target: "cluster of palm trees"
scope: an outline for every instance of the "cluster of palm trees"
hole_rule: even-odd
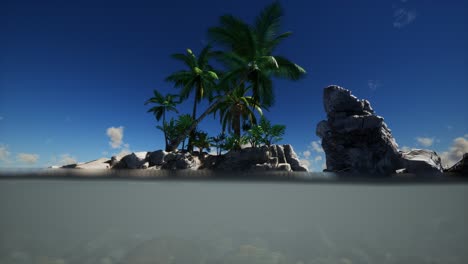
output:
[[[201,144],[204,138],[208,139],[206,133],[196,130],[199,124],[208,114],[219,115],[223,133],[227,131],[232,133],[232,138],[241,139],[241,130],[247,131],[258,128],[256,115],[263,116],[263,109],[267,109],[274,105],[275,100],[272,77],[284,78],[292,80],[299,80],[306,72],[303,68],[284,57],[272,54],[280,42],[292,34],[291,32],[279,33],[281,19],[283,11],[279,2],[274,2],[265,8],[257,17],[254,23],[250,25],[231,15],[220,16],[220,26],[209,28],[208,33],[212,44],[219,48],[213,51],[213,45],[207,45],[197,57],[189,48],[184,54],[179,53],[171,55],[175,59],[185,63],[186,69],[178,71],[167,77],[166,81],[173,83],[175,87],[180,89],[180,93],[163,95],[155,90],[154,96],[145,103],[155,103],[156,105],[147,111],[153,113],[159,122],[162,118],[163,125],[157,127],[163,131],[166,145],[166,151],[174,151],[188,139],[187,150],[192,152],[194,146],[203,147],[208,144]],[[188,99],[193,92],[194,96],[192,116],[182,115],[176,120],[172,119],[168,122],[165,114],[170,111],[178,113],[176,105]],[[197,117],[197,107],[202,100],[208,100],[209,106],[201,115]],[[213,59],[221,63],[223,70],[216,69],[209,63]]]

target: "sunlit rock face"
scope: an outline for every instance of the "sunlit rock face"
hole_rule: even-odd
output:
[[[397,169],[405,168],[406,172],[413,173],[442,172],[440,157],[434,152],[429,150],[416,150],[404,153],[398,151],[398,146],[385,122],[383,117],[376,115],[368,100],[358,100],[350,91],[338,86],[329,86],[324,89],[323,103],[328,119],[319,122],[316,129],[316,133],[322,140],[322,146],[326,155],[327,170],[337,172],[345,171],[375,174],[393,174]]]

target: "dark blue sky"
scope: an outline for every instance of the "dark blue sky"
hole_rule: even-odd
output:
[[[170,58],[170,54],[184,52],[188,47],[198,53],[207,42],[206,29],[217,25],[219,16],[229,13],[250,22],[270,1],[218,1],[210,0],[188,1],[32,1],[9,0],[0,2],[0,167],[43,166],[72,160],[85,161],[105,156],[109,157],[123,150],[146,151],[163,148],[162,134],[155,128],[156,122],[143,103],[151,96],[153,88],[165,92],[178,92],[163,79],[172,72],[182,69],[183,65]],[[283,31],[294,31],[293,36],[283,42],[276,52],[289,58],[306,69],[309,74],[298,82],[275,80],[276,103],[266,115],[274,123],[286,124],[287,130],[283,143],[291,143],[302,158],[309,160],[311,170],[320,170],[325,156],[312,142],[320,141],[315,134],[315,125],[325,117],[322,102],[323,87],[336,84],[351,90],[357,97],[368,99],[378,114],[384,117],[400,147],[434,149],[448,159],[456,159],[456,152],[467,151],[468,113],[468,1],[459,0],[437,1],[408,0],[388,1],[362,0],[350,1],[325,0],[321,1],[281,1],[284,8]],[[123,126],[123,139],[120,148],[111,148],[107,128]],[[221,128],[211,116],[200,127],[215,136]],[[191,99],[181,106],[181,113],[189,113],[192,104]]]

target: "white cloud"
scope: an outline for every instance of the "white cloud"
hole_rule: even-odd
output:
[[[300,159],[300,163],[305,166],[310,170],[314,169],[313,168],[312,169],[311,164],[309,160],[307,159]]]
[[[308,151],[305,151],[302,153],[305,158],[307,159],[311,156],[311,152],[307,150]]]
[[[319,153],[323,153],[324,151],[319,141],[312,141],[309,147],[309,149],[313,149],[312,150],[317,152]]]
[[[17,160],[23,163],[30,164],[34,164],[38,161],[39,157],[39,155],[37,154],[23,153],[19,153],[17,156]]]
[[[314,160],[316,162],[321,161],[322,160],[322,156],[316,156]]]
[[[452,166],[461,159],[464,153],[468,153],[468,134],[465,134],[464,137],[459,137],[454,139],[452,145],[448,151],[444,152],[440,155],[444,167],[450,167]]]
[[[75,164],[77,163],[77,159],[69,154],[62,154],[60,157],[59,162],[58,160],[59,165],[64,165]]]
[[[377,88],[381,86],[379,81],[377,80],[368,80],[368,86],[371,91],[375,91]]]
[[[124,129],[123,125],[119,127],[112,127],[108,128],[106,133],[107,135],[110,139],[109,145],[113,148],[120,148],[123,143]]]
[[[411,148],[407,146],[403,146],[400,150],[404,152],[412,151],[411,150]]]
[[[415,12],[414,11],[410,11],[404,8],[399,8],[395,10],[393,15],[394,19],[393,26],[396,28],[402,28],[408,25],[413,22],[416,18],[417,16]]]
[[[419,144],[425,147],[428,147],[432,145],[434,141],[434,138],[422,137],[417,137],[416,139]]]
[[[0,161],[5,162],[9,162],[10,151],[9,153],[8,148],[7,146],[6,146],[0,145]]]

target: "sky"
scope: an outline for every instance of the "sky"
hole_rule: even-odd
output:
[[[208,42],[207,28],[218,25],[220,15],[231,14],[252,24],[255,17],[270,1],[222,1],[216,0],[182,1],[37,1],[8,0],[0,2],[0,168],[36,168],[92,160],[124,152],[151,151],[164,148],[163,135],[156,127],[157,122],[144,103],[156,89],[163,93],[178,93],[177,89],[164,80],[170,73],[183,69],[184,65],[169,56],[174,53],[183,53],[188,47],[197,54]],[[312,172],[324,169],[325,156],[315,132],[317,123],[326,118],[322,100],[324,87],[334,84],[349,89],[357,98],[369,100],[376,113],[383,117],[401,149],[422,148],[435,150],[443,159],[446,165],[454,163],[468,147],[468,1],[458,0],[434,1],[410,0],[358,0],[352,1],[321,0],[317,1],[280,1],[284,9],[281,32],[292,31],[293,35],[280,44],[274,54],[286,56],[308,72],[300,81],[274,80],[276,103],[265,115],[272,123],[286,125],[286,134],[280,143],[290,144]],[[209,115],[199,127],[214,136],[222,129],[218,121]],[[193,97],[179,107],[180,113],[191,113]],[[198,109],[207,108],[203,103]]]

